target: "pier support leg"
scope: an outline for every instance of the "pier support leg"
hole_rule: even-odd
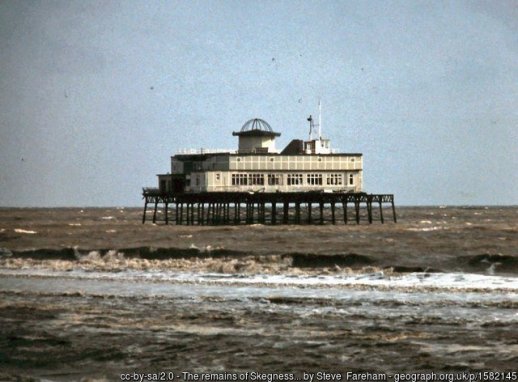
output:
[[[372,218],[372,202],[373,201],[369,200],[366,202],[367,206],[368,220],[369,224],[372,224],[373,219]]]
[[[272,225],[276,225],[276,212],[277,214],[276,207],[276,203],[274,202],[272,202],[271,209],[271,221]]]
[[[226,204],[226,223],[229,224],[230,224],[230,204],[228,201]]]
[[[295,222],[296,224],[300,224],[300,202],[296,202],[295,205]]]
[[[321,201],[319,205],[320,211],[320,224],[324,224],[324,203],[322,202]]]
[[[165,205],[165,211],[164,209],[165,215],[165,223],[167,226],[169,222],[168,215],[168,202],[166,202]]]
[[[221,222],[221,214],[222,204],[220,203],[216,203],[216,224],[220,224]]]
[[[142,220],[142,224],[144,224],[146,219],[147,205],[148,204],[147,199],[146,199],[144,207],[143,215]]]
[[[254,203],[250,202],[247,202],[247,219],[246,217],[247,224],[253,224],[254,220],[254,216],[253,218],[254,212]]]
[[[360,203],[359,201],[355,201],[355,207],[356,219],[356,223],[359,224],[360,222]]]
[[[347,201],[344,201],[342,204],[343,208],[344,216],[343,214],[344,223],[347,224],[348,224],[348,217],[347,213],[348,205]]]
[[[214,204],[213,202],[209,202],[208,206],[207,215],[207,225],[210,225],[214,223]]]
[[[283,224],[288,224],[289,218],[289,203],[285,202],[284,201],[283,208]]]
[[[334,225],[336,224],[335,213],[335,202],[332,202],[331,205],[332,220],[332,224]]]
[[[382,224],[384,223],[384,219],[383,214],[382,204],[381,200],[379,201],[379,205],[380,219]]]
[[[157,210],[158,206],[158,200],[155,200],[154,208],[153,219],[153,223],[156,223]]]
[[[393,217],[394,222],[397,223],[396,213],[394,201],[392,198],[391,205],[392,205]]]
[[[311,224],[312,220],[312,203],[310,202],[309,201],[307,207],[308,213],[307,220],[308,224]]]

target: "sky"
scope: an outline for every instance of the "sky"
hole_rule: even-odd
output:
[[[339,151],[364,154],[364,191],[371,193],[395,193],[396,205],[518,205],[518,1],[372,1],[303,1],[131,1],[45,1],[1,0],[0,5],[0,206],[141,206],[142,186],[157,186],[156,174],[170,172],[170,156],[185,148],[237,148],[237,138],[232,136],[249,118],[262,118],[281,134],[276,143],[281,150],[292,139],[307,138],[309,114],[318,114],[318,98],[322,102],[322,132]]]

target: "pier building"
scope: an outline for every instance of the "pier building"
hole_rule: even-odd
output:
[[[204,192],[304,192],[308,191],[343,192],[361,192],[363,185],[363,172],[362,153],[337,153],[330,149],[330,140],[317,135],[305,141],[294,139],[280,152],[275,149],[275,138],[282,134],[274,131],[267,122],[256,117],[246,122],[239,131],[233,133],[238,139],[238,150],[225,152],[206,150],[185,151],[172,157],[170,174],[158,174],[160,191],[193,193]],[[311,116],[310,124],[314,125]]]
[[[165,221],[169,222],[169,207],[173,204],[176,224],[211,224],[217,221],[233,224],[270,221],[274,225],[278,222],[290,223],[290,204],[295,207],[291,222],[300,223],[301,203],[307,205],[307,215],[304,221],[312,223],[311,207],[315,202],[320,208],[320,221],[324,223],[324,205],[330,205],[332,211],[331,223],[336,224],[335,206],[342,206],[344,222],[347,223],[347,204],[354,205],[357,223],[360,218],[360,207],[363,203],[367,208],[367,220],[372,223],[372,202],[379,203],[379,218],[383,222],[382,203],[391,203],[394,221],[396,221],[393,195],[363,193],[363,157],[361,153],[340,153],[332,149],[330,140],[322,136],[321,114],[319,109],[318,123],[311,115],[307,119],[309,126],[309,135],[306,140],[294,139],[280,151],[276,149],[276,139],[282,133],[274,131],[268,122],[259,118],[250,119],[231,135],[238,137],[237,150],[215,150],[211,149],[183,150],[171,157],[171,172],[158,175],[158,187],[142,189],[145,202],[143,222],[145,222],[148,203],[154,203],[153,221],[156,221],[158,204],[163,205]],[[277,219],[277,203],[283,204],[283,219]],[[241,204],[246,204],[245,218],[241,218]],[[230,219],[230,205],[232,205],[234,217]],[[182,213],[186,202],[187,216]],[[266,204],[270,219],[266,219]],[[254,221],[254,210],[258,215]],[[206,203],[209,211],[204,211]]]

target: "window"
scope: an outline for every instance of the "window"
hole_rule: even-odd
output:
[[[241,174],[232,174],[231,177],[231,181],[232,185],[264,185],[264,174],[245,174],[239,173]]]
[[[264,185],[264,174],[250,174],[249,177],[249,184],[252,185]]]
[[[268,185],[280,185],[280,175],[276,174],[268,174]]]
[[[218,172],[216,175],[216,181],[220,181],[220,175]]]
[[[349,174],[349,185],[354,185],[354,176],[353,174]]]
[[[343,183],[343,181],[342,174],[328,174],[327,177],[327,185],[342,185]]]
[[[322,174],[308,174],[307,177],[307,184],[312,185],[322,185]]]
[[[247,185],[248,183],[248,175],[246,174],[232,174],[232,185]]]
[[[288,174],[287,181],[288,185],[302,185],[303,181],[303,175],[301,174]]]

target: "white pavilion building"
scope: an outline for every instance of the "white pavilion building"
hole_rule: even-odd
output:
[[[208,150],[191,150],[179,153],[171,158],[171,173],[158,175],[160,193],[244,192],[299,192],[310,191],[333,192],[361,192],[363,185],[363,170],[362,153],[335,153],[330,146],[330,140],[321,137],[321,123],[316,124],[311,116],[307,119],[310,124],[310,132],[308,140],[293,139],[280,153],[275,146],[275,139],[282,134],[275,132],[267,122],[258,118],[247,121],[238,132],[232,132],[238,139],[238,149],[234,151]]]

